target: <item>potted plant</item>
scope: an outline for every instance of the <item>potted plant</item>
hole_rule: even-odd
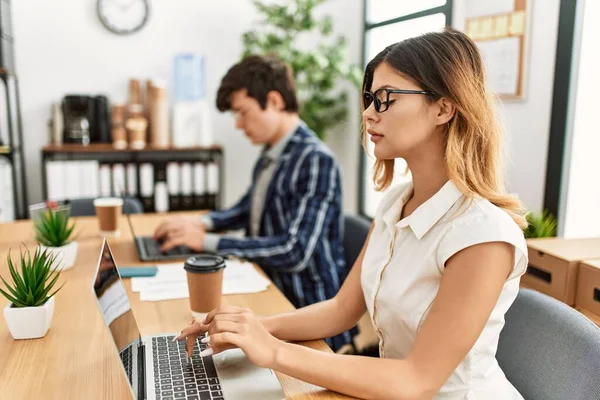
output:
[[[60,276],[60,271],[57,267],[56,256],[38,246],[32,258],[28,249],[24,255],[21,251],[20,267],[11,259],[10,250],[7,259],[8,267],[12,280],[10,285],[1,275],[0,277],[6,289],[0,289],[0,293],[9,300],[9,304],[4,308],[4,314],[10,334],[16,339],[24,339],[39,338],[45,336],[50,326],[54,309],[54,296],[63,286],[51,292]]]
[[[317,9],[326,0],[292,0],[285,3],[261,0],[251,0],[261,17],[254,29],[246,32],[242,35],[243,49],[242,58],[255,54],[274,54],[289,63],[292,68],[301,105],[300,118],[324,141],[328,132],[342,121],[347,121],[348,109],[348,91],[338,90],[336,84],[343,82],[349,82],[354,86],[353,90],[360,89],[363,76],[362,69],[346,61],[346,41],[344,37],[334,37],[333,20],[328,14],[324,16]],[[302,37],[316,34],[323,39],[313,44],[308,51],[302,44]]]
[[[75,263],[78,247],[77,241],[72,240],[72,236],[75,225],[73,224],[69,225],[70,219],[70,204],[58,205],[54,202],[48,202],[43,206],[39,207],[32,212],[32,218],[34,223],[36,235],[34,239],[39,243],[43,250],[48,249],[51,254],[55,255],[60,262],[58,268],[65,270],[71,268]]]
[[[535,213],[531,212],[527,214],[528,227],[524,231],[525,238],[537,238],[554,237],[556,236],[557,222],[555,216],[546,210],[539,213]]]

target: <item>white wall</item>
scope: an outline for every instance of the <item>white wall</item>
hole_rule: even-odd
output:
[[[127,80],[130,76],[170,78],[173,54],[182,51],[204,51],[208,56],[208,95],[214,97],[219,82],[226,69],[237,60],[241,51],[240,34],[252,27],[258,16],[249,0],[222,0],[218,2],[183,0],[176,2],[152,1],[152,18],[142,31],[130,37],[118,37],[105,30],[96,17],[94,0],[62,0],[60,9],[43,0],[21,0],[13,3],[13,15],[16,43],[17,71],[20,77],[28,184],[31,202],[41,200],[40,173],[40,149],[46,142],[49,105],[67,92],[106,93],[115,101],[125,101]],[[524,100],[503,102],[501,113],[510,136],[508,147],[512,155],[507,178],[511,190],[517,193],[527,206],[534,210],[542,209],[543,201],[558,21],[559,0],[529,0],[533,11],[530,29],[530,49],[527,60],[527,77]],[[360,154],[358,92],[350,88],[350,117],[329,135],[327,141],[342,165],[344,190],[344,209],[349,212],[357,211]],[[258,153],[258,149],[251,147],[240,132],[235,131],[231,117],[213,110],[213,121],[219,142],[224,145],[226,157],[225,204],[231,205],[247,187],[250,169]],[[333,15],[335,31],[346,36],[348,43],[348,60],[360,65],[362,46],[362,0],[328,0],[318,12]],[[454,25],[460,28],[464,23],[466,0],[454,0]]]
[[[347,90],[349,95],[349,107],[348,118],[328,134],[326,142],[334,152],[342,168],[343,200],[345,212],[354,213],[358,212],[358,191],[360,175],[360,157],[361,153],[360,132],[361,116],[359,90],[349,84],[344,84],[339,86]],[[334,16],[334,32],[338,35],[343,35],[347,41],[347,61],[361,68],[362,59],[363,21],[363,0],[330,0],[321,6],[320,12]]]
[[[600,181],[597,176],[600,169],[600,130],[597,123],[598,94],[600,90],[600,52],[597,41],[600,36],[600,26],[595,18],[600,14],[600,2],[592,0],[587,0],[580,9],[577,32],[580,36],[580,47],[574,51],[574,63],[572,84],[574,84],[571,111],[572,131],[567,146],[571,151],[566,161],[566,184],[563,190],[566,211],[563,220],[563,236],[571,238],[576,237],[600,237]]]
[[[534,211],[539,211],[543,207],[553,88],[559,10],[560,0],[529,0],[529,6],[532,13],[530,19],[528,53],[526,60],[524,96],[524,100],[506,100],[497,105],[507,133],[506,147],[510,155],[506,177],[508,189],[517,194],[527,207]],[[462,30],[469,0],[453,0],[453,25]]]
[[[170,80],[172,75],[172,61],[175,53],[187,51],[201,51],[207,55],[207,95],[213,100],[221,78],[232,64],[239,60],[241,52],[241,34],[255,26],[258,16],[250,0],[226,0],[214,1],[180,0],[174,2],[163,0],[151,1],[152,13],[148,24],[139,32],[129,37],[123,37],[112,34],[103,27],[96,16],[96,0],[61,0],[58,8],[55,2],[40,0],[21,0],[13,2],[13,17],[17,70],[20,80],[27,175],[30,203],[40,201],[42,196],[40,173],[40,148],[47,143],[47,124],[51,104],[67,93],[106,94],[114,102],[125,102],[129,77],[144,79],[154,77]],[[235,130],[232,117],[213,108],[213,121],[216,138],[225,148],[225,206],[236,201],[248,186],[251,168],[260,150],[251,146],[242,133]],[[332,0],[318,10],[334,16],[334,25],[337,32],[348,35],[350,56],[356,62],[360,61],[362,10],[362,1]],[[328,142],[344,166],[357,166],[358,149],[353,138],[358,134],[357,123],[351,120],[330,135]],[[356,207],[357,168],[344,171],[345,206],[352,209]],[[355,92],[352,101],[357,102],[358,98]]]
[[[40,0],[21,0],[13,3],[13,16],[17,69],[20,78],[27,175],[31,203],[41,200],[40,163],[40,148],[47,143],[47,123],[51,103],[58,100],[66,93],[105,93],[114,102],[124,102],[126,98],[128,79],[132,77],[146,78],[157,77],[168,80],[172,77],[172,62],[174,54],[185,51],[203,51],[207,56],[207,92],[213,99],[221,77],[229,66],[238,60],[241,53],[240,35],[250,27],[257,14],[249,1],[229,0],[211,1],[179,0],[175,2],[151,1],[152,15],[146,27],[138,33],[129,37],[116,36],[103,28],[96,15],[95,0],[61,0],[61,7],[57,7],[55,2]],[[220,114],[213,108],[213,120],[216,139],[225,146],[226,169],[225,182],[225,200],[228,205],[247,187],[250,169],[258,150],[251,147],[242,134],[235,131],[233,119],[228,114]]]

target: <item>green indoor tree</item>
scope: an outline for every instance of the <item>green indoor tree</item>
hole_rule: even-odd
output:
[[[290,64],[293,69],[301,105],[300,116],[323,140],[328,130],[347,118],[348,110],[348,93],[336,91],[335,86],[339,81],[349,81],[358,88],[362,79],[362,70],[345,62],[345,37],[332,38],[333,25],[331,16],[316,18],[313,14],[315,8],[327,0],[286,0],[282,6],[281,1],[276,4],[266,1],[252,0],[261,15],[260,28],[243,34],[243,57],[254,54],[275,54]],[[322,39],[318,41],[307,51],[299,48],[297,42],[298,37],[306,33],[318,34]]]

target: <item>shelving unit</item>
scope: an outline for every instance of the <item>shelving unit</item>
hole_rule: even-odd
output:
[[[7,0],[0,0],[0,78],[4,95],[0,94],[2,104],[0,112],[0,156],[4,168],[7,163],[10,167],[10,184],[4,181],[6,175],[1,176],[2,192],[11,191],[11,194],[4,193],[3,201],[0,208],[10,207],[4,202],[12,197],[12,215],[1,214],[9,219],[27,217],[27,196],[25,172],[23,149],[23,138],[18,79],[15,73],[14,54],[14,40],[12,27],[11,2]]]
[[[114,149],[111,144],[91,144],[87,146],[71,144],[45,146],[42,150],[42,186],[44,199],[59,200],[68,200],[110,195],[121,195],[116,189],[119,184],[123,185],[122,189],[125,194],[135,196],[141,200],[146,212],[155,212],[159,185],[165,188],[171,186],[170,179],[176,179],[178,190],[168,192],[168,211],[219,209],[223,198],[223,151],[221,146],[177,148],[161,148],[147,147],[141,150],[129,149]],[[143,187],[141,170],[148,164],[152,165],[152,179],[149,184],[146,179],[145,187],[152,186],[151,196]],[[191,169],[185,178],[183,172],[174,178],[170,177],[167,170],[171,167],[178,168],[186,164]],[[79,184],[87,187],[85,195],[72,197],[70,189]],[[53,180],[53,184],[62,185],[66,190],[57,194],[49,190],[49,180]],[[102,175],[110,170],[110,194],[106,190]],[[134,168],[135,183],[129,182],[129,168]],[[125,182],[121,181],[115,171],[115,164],[125,177]],[[185,179],[193,180],[186,185],[181,182]],[[198,190],[199,185],[205,189]]]

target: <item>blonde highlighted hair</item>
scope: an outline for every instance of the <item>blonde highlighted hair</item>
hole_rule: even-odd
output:
[[[408,39],[387,47],[374,58],[366,67],[363,83],[363,91],[370,91],[373,80],[373,73],[377,66],[384,62],[411,79],[423,89],[436,94],[426,95],[426,101],[433,102],[443,97],[452,102],[457,110],[448,124],[445,145],[445,163],[449,178],[463,194],[470,198],[482,197],[507,212],[522,229],[526,227],[525,209],[517,198],[506,193],[501,172],[501,154],[502,130],[493,107],[492,97],[486,87],[484,67],[479,51],[471,39],[461,32],[449,28],[442,32],[435,32]],[[373,175],[376,190],[385,190],[392,182],[394,174],[394,160],[376,160]],[[366,150],[366,136],[363,128],[363,145]]]

